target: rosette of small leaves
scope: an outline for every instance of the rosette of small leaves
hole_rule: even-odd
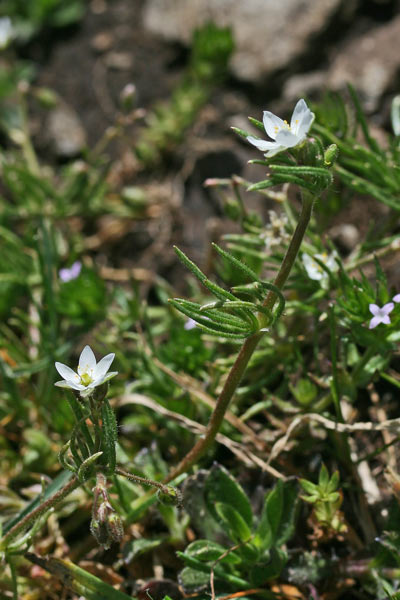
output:
[[[213,243],[213,248],[236,269],[240,271],[251,280],[250,284],[235,286],[230,292],[213,282],[179,249],[175,248],[176,253],[182,262],[203,285],[216,297],[216,301],[201,305],[199,303],[177,298],[169,300],[171,304],[184,315],[194,320],[199,328],[212,335],[233,339],[241,340],[273,324],[280,316],[284,310],[285,300],[280,290],[272,283],[261,281],[253,270],[231,254]],[[278,306],[273,312],[262,306],[267,290],[273,291],[278,299]],[[249,298],[243,301],[242,296]]]
[[[336,470],[330,478],[326,466],[322,465],[319,475],[318,484],[314,484],[308,480],[302,479],[298,481],[307,495],[301,496],[302,499],[313,506],[313,515],[318,523],[323,527],[327,529],[339,533],[347,532],[347,527],[339,510],[343,500],[342,491],[338,489],[339,483],[339,472]]]
[[[185,565],[178,578],[187,593],[204,591],[209,588],[211,572],[213,573],[215,589],[226,592],[227,588],[236,591],[264,585],[268,581],[279,576],[288,558],[285,545],[294,533],[298,501],[298,489],[296,480],[281,481],[265,496],[264,505],[260,517],[253,513],[251,503],[243,489],[229,472],[216,462],[204,479],[196,480],[196,475],[187,481],[184,492],[186,503],[197,528],[208,535],[206,539],[198,539],[187,546],[184,552],[177,552]]]
[[[314,138],[300,149],[294,149],[290,152],[282,152],[270,158],[249,160],[250,164],[261,164],[269,167],[270,171],[267,179],[260,181],[249,186],[247,191],[258,191],[289,182],[296,185],[317,196],[332,183],[333,179],[330,169],[335,161],[337,154],[337,147],[333,144],[325,149],[319,139]],[[264,132],[264,124],[253,117],[248,117],[251,123]],[[246,139],[251,135],[247,131],[234,127],[234,132]],[[294,154],[298,155],[306,165],[298,165],[298,161],[294,158]]]

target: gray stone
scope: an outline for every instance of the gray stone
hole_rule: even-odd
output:
[[[63,102],[58,105],[49,114],[47,121],[47,130],[46,135],[56,155],[62,158],[68,158],[76,156],[81,152],[86,145],[86,134],[76,112],[69,106]]]
[[[380,100],[384,93],[397,90],[396,84],[400,69],[400,55],[399,51],[400,29],[400,15],[390,22],[374,28],[358,36],[342,46],[333,61],[328,73],[327,84],[331,89],[343,89],[349,81],[361,93],[364,107],[368,111],[373,112],[378,106]]]
[[[308,48],[313,35],[322,31],[330,22],[345,3],[340,0],[208,0],[148,0],[144,7],[143,20],[145,27],[169,40],[178,40],[189,45],[193,30],[208,21],[212,21],[218,25],[232,28],[236,45],[236,51],[232,59],[231,66],[236,76],[247,81],[258,81],[267,74],[286,67]],[[353,0],[347,0],[346,12],[354,4]]]

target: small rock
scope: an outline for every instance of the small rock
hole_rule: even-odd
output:
[[[331,228],[329,234],[333,241],[337,243],[339,247],[343,249],[346,253],[350,253],[354,249],[360,238],[360,233],[358,229],[354,225],[350,224],[340,224]]]
[[[177,40],[186,44],[190,43],[193,30],[210,21],[221,27],[232,27],[236,48],[231,64],[234,74],[242,80],[257,82],[265,75],[288,66],[296,58],[306,51],[313,36],[325,29],[345,4],[351,7],[355,5],[354,0],[349,0],[345,3],[341,0],[286,0],[279,2],[271,0],[184,0],[148,0],[144,7],[143,20],[145,27],[169,40]]]
[[[94,36],[94,37],[91,41],[91,47],[96,51],[100,53],[106,52],[106,51],[110,50],[113,45],[114,41],[112,33],[106,32],[101,32]]]
[[[320,91],[324,86],[326,78],[326,73],[323,71],[314,71],[309,73],[294,75],[287,80],[283,89],[283,97],[287,100],[293,101],[305,96],[309,98]]]
[[[132,69],[133,63],[133,59],[132,55],[126,52],[110,52],[105,58],[105,62],[108,67],[117,70],[122,71],[126,71]]]
[[[47,121],[47,137],[57,156],[63,158],[70,158],[78,155],[86,145],[86,134],[77,114],[70,106],[65,103],[61,103],[49,113]]]
[[[349,82],[362,94],[363,104],[368,113],[374,111],[378,106],[381,98],[385,92],[396,90],[397,77],[400,71],[400,55],[397,51],[400,37],[400,15],[386,24],[374,28],[343,45],[334,60],[327,77],[327,85],[334,89],[342,89]]]

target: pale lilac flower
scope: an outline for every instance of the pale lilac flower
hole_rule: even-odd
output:
[[[263,122],[265,130],[268,135],[273,141],[267,141],[251,136],[246,138],[251,144],[257,147],[260,151],[265,152],[265,156],[271,157],[282,151],[296,146],[304,140],[314,120],[315,116],[308,107],[304,99],[300,99],[297,103],[293,112],[290,123],[281,119],[269,111],[264,111],[263,116]]]
[[[67,282],[77,278],[79,275],[81,271],[82,267],[82,265],[80,261],[75,261],[70,268],[64,268],[60,269],[59,274],[60,279],[64,282]]]
[[[394,303],[390,302],[381,307],[375,304],[369,304],[369,309],[373,316],[371,320],[369,326],[369,330],[374,328],[381,323],[386,324],[390,324],[390,319],[389,315],[391,311],[392,311],[394,307]]]
[[[185,322],[184,327],[184,329],[187,330],[191,330],[195,328],[197,324],[196,323],[192,318],[190,318]]]
[[[81,397],[85,397],[92,393],[94,388],[101,385],[119,373],[113,372],[107,373],[115,356],[114,352],[103,357],[97,364],[95,356],[90,346],[86,345],[80,355],[78,368],[76,373],[69,367],[56,361],[55,366],[58,372],[64,379],[55,383],[56,386],[76,390],[80,392]]]
[[[394,301],[392,302],[399,303],[400,301],[400,293],[396,295],[395,295],[392,300]]]

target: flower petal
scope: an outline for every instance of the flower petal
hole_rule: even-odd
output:
[[[297,145],[302,140],[298,136],[293,133],[288,129],[283,129],[279,131],[276,137],[276,143],[287,148],[293,147]]]
[[[381,310],[381,314],[384,316],[389,315],[391,311],[392,311],[394,307],[394,303],[392,302],[391,302],[384,305]]]
[[[396,295],[395,295],[392,300],[396,303],[399,303],[400,301],[400,293]]]
[[[275,139],[278,132],[282,128],[286,126],[284,121],[269,111],[263,111],[263,122],[265,130],[269,137]]]
[[[56,361],[55,366],[59,374],[68,382],[72,382],[79,383],[80,379],[80,378],[71,368],[66,365]]]
[[[63,380],[61,381],[55,382],[55,384],[53,385],[60,387],[69,389],[82,390],[86,388],[83,385],[74,383],[75,382]]]
[[[94,379],[96,380],[104,376],[107,372],[110,367],[110,366],[114,359],[115,355],[114,353],[111,353],[102,358],[96,366],[94,372]]]
[[[275,148],[268,151],[265,155],[266,157],[270,157],[274,156],[280,152],[281,152],[287,149],[286,146],[278,145],[280,144],[275,144]]]
[[[260,151],[264,151],[275,148],[278,145],[274,142],[267,141],[251,136],[249,136],[246,138],[248,142],[257,147]]]
[[[374,304],[369,304],[369,309],[372,314],[376,316],[380,314],[380,309],[378,305]]]
[[[86,345],[82,351],[79,359],[78,374],[80,375],[94,370],[96,366],[96,359],[94,354],[92,350],[89,345]]]
[[[385,315],[381,317],[381,323],[386,324],[390,324],[391,322],[389,315]]]
[[[373,329],[374,328],[381,323],[381,318],[380,316],[376,316],[372,318],[369,325],[369,329]]]
[[[106,374],[102,377],[97,379],[88,385],[87,388],[90,389],[101,385],[109,380],[113,377],[119,373],[117,372],[111,372]]]
[[[310,111],[308,111],[304,116],[302,121],[301,122],[297,131],[297,135],[302,139],[306,136],[315,118],[315,114]]]
[[[306,135],[315,117],[314,113],[311,112],[306,103],[304,99],[300,99],[297,103],[294,110],[292,115],[290,124],[292,132],[296,135],[301,139]]]

